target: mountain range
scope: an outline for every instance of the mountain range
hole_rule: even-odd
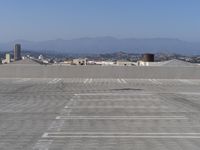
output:
[[[0,43],[0,50],[4,51],[8,51],[13,49],[15,43],[19,43],[22,45],[22,49],[25,50],[30,50],[36,52],[47,52],[64,54],[71,53],[110,53],[120,51],[122,51],[130,53],[147,53],[145,52],[155,53],[159,52],[166,53],[175,53],[180,54],[193,55],[200,54],[200,43],[194,43],[172,38],[151,38],[147,39],[127,38],[122,39],[111,37],[95,37],[91,38],[85,37],[86,38],[81,38],[69,40],[59,39],[54,40],[40,41],[36,42],[23,40],[18,40],[6,43]]]

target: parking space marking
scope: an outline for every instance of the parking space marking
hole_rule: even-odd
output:
[[[91,79],[93,78],[89,79],[88,83],[92,83],[93,79]]]
[[[143,95],[145,96],[154,95],[153,93],[79,93],[81,94],[76,94],[74,95],[81,96],[94,96],[98,95],[103,96],[110,96],[108,95],[113,96],[119,96],[117,95],[122,96],[129,96],[130,94],[130,96],[134,95],[132,96]]]
[[[122,109],[162,109],[160,108],[165,109],[170,108],[166,106],[81,106],[71,107],[65,106],[65,108],[78,109],[94,109],[98,108],[107,109],[116,109],[114,108],[119,109],[117,108]]]
[[[119,83],[121,83],[123,82],[119,79],[117,79],[118,84]]]
[[[126,84],[128,82],[124,79],[121,79],[122,83]]]
[[[154,84],[162,85],[160,84],[163,84],[159,81],[155,79],[150,79],[148,80]]]
[[[101,133],[95,132],[83,132],[77,133],[73,132],[49,132],[44,134],[43,134],[42,138],[169,138],[186,139],[199,139],[200,137],[200,133],[117,133],[99,132]]]
[[[184,116],[57,116],[56,119],[67,120],[77,120],[75,119],[80,120],[188,120],[188,118]]]
[[[195,83],[192,83],[192,81],[184,79],[179,79],[178,81],[184,84],[194,85],[193,84]]]
[[[177,94],[188,95],[200,95],[199,91],[198,93],[196,92],[177,92]]]
[[[90,79],[85,79],[84,82],[85,85],[89,80]]]
[[[88,78],[84,80],[83,83],[86,84],[90,84],[94,81],[93,80],[92,78]]]
[[[48,128],[48,130],[57,130],[55,131],[59,132],[63,126],[65,122],[64,120],[59,120],[61,121],[55,120],[56,121],[52,122]]]
[[[53,140],[47,139],[49,140],[38,140],[38,142],[34,145],[33,150],[49,150],[49,149],[52,144],[54,140]],[[65,122],[64,118],[63,120],[59,120],[56,118],[60,116],[57,116],[53,122],[52,122],[48,128],[48,130],[53,130],[59,132],[60,132],[65,123]],[[68,116],[70,116],[70,112],[73,110],[69,109],[67,109],[67,111],[65,112],[66,108],[73,103],[74,99],[72,98],[71,98],[68,103],[61,112],[60,115],[62,115],[63,110],[65,113],[67,113]],[[55,79],[51,81],[53,81],[53,83],[61,81],[59,79]],[[46,133],[44,133],[41,138],[46,137],[44,136],[48,136],[48,134]],[[76,97],[76,95],[73,96]]]
[[[32,80],[29,78],[22,78],[24,79],[17,80],[16,83],[21,83],[26,82]]]
[[[48,82],[48,84],[55,84],[62,80],[63,79],[56,78]]]

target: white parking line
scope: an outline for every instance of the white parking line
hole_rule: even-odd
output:
[[[92,83],[93,79],[91,78],[89,79],[85,79],[83,83],[85,84],[89,83],[88,84]]]
[[[200,133],[111,133],[103,132],[97,133],[99,132],[94,133],[88,132],[77,133],[67,132],[50,132],[52,133],[47,133],[43,134],[42,138],[172,138],[189,139],[199,139],[200,137]]]
[[[93,79],[91,79],[93,78],[89,79],[88,83],[92,83]]]
[[[71,120],[77,120],[75,119],[80,120],[185,120],[189,119],[184,116],[57,116],[56,119]]]
[[[104,102],[106,101],[107,103],[108,101],[111,102],[118,102],[122,101],[127,102],[135,102],[140,101],[147,102],[145,101],[152,102],[160,102],[160,99],[156,99],[154,98],[150,99],[142,98],[144,99],[131,98],[127,99],[129,98],[120,99],[122,98],[108,99],[95,99],[87,98],[89,99],[82,98],[84,99],[76,99],[77,103],[78,101],[81,102],[81,101],[88,102],[101,102],[99,101]],[[150,103],[149,105],[151,105]]]
[[[26,78],[22,80],[23,82],[30,81],[32,79],[28,78]]]
[[[169,108],[170,107],[162,106],[82,106],[70,107],[66,106],[65,108],[78,109],[97,109],[95,108],[110,109],[114,108],[119,109],[117,108],[122,109],[162,109],[160,108],[165,109]]]
[[[58,79],[54,79],[50,81],[47,83],[52,83],[56,81]]]
[[[59,82],[60,81],[62,80],[60,79],[56,78],[48,82],[48,84],[55,84]]]
[[[134,96],[141,95],[149,95],[147,96],[152,95],[154,94],[152,93],[125,93],[127,94],[119,93],[83,93],[79,94],[74,94],[77,96],[93,96],[100,95],[101,97],[101,95],[105,96],[103,95],[107,96],[111,95],[112,96],[128,96],[131,95],[129,96],[134,95]]]
[[[121,83],[123,82],[119,79],[117,79],[118,84],[119,83]]]
[[[137,133],[136,131],[136,133],[132,132],[134,133],[126,132],[46,132],[48,133],[44,133],[43,136],[52,135],[58,135],[56,134],[63,135],[69,134],[78,135],[96,135],[94,134],[99,135],[199,135],[200,137],[200,133],[192,132],[192,133],[190,132],[186,133],[188,132],[184,133],[172,132],[173,133],[167,132],[160,132],[156,133],[156,132]]]
[[[16,83],[20,83],[32,80],[29,78],[23,78],[25,79],[21,79],[17,81],[16,82]]]
[[[155,84],[157,84],[161,85],[162,83],[155,79],[149,79],[149,81]]]
[[[90,79],[85,79],[84,82],[85,85],[89,80]]]
[[[47,139],[49,140],[40,140],[34,145],[33,150],[49,150],[50,147],[54,140],[53,140]],[[61,120],[55,119],[50,125],[48,128],[48,130],[54,130],[58,132],[60,132],[65,123],[65,120]],[[70,115],[71,109],[65,109],[69,107],[68,106],[67,104],[64,109],[61,111],[60,116],[62,113],[63,112],[67,113],[68,117]],[[50,82],[53,83],[58,82],[62,79],[54,79]],[[72,104],[70,103],[72,103],[74,99],[72,97],[68,103]],[[48,134],[46,133],[44,133],[41,138],[46,137],[44,136],[48,136]],[[59,117],[58,115],[56,118]],[[75,94],[74,96],[76,96]],[[68,111],[65,111],[66,110]]]
[[[51,124],[48,128],[48,130],[57,130],[55,131],[59,132],[63,126],[65,122],[64,120],[58,120],[60,121],[56,120],[52,123]]]
[[[126,84],[127,84],[127,81],[125,79],[121,79],[121,81]]]
[[[198,92],[177,92],[177,94],[188,95],[200,95],[200,93]]]
[[[61,79],[58,79],[57,82],[61,81]]]
[[[128,82],[124,79],[117,79],[117,82],[120,83],[126,84]]]
[[[182,83],[191,85],[193,84],[195,84],[190,81],[191,80],[182,79],[177,80]]]
[[[45,137],[42,138],[149,138],[153,139],[157,138],[159,139],[163,138],[167,139],[165,138],[181,139],[200,139],[200,136],[139,136],[141,135],[135,136],[94,136],[96,135],[91,136],[93,135],[89,136],[85,135],[79,136],[71,135],[61,136],[57,135],[59,136],[49,136],[49,135]]]

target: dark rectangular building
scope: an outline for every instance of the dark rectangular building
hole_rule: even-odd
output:
[[[15,44],[14,53],[14,61],[21,60],[21,44]]]

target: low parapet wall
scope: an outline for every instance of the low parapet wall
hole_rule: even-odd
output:
[[[0,78],[127,78],[150,79],[200,79],[200,67],[136,67],[120,66],[122,67],[116,66],[46,66],[40,65],[42,66],[36,65],[1,65],[0,68]]]

